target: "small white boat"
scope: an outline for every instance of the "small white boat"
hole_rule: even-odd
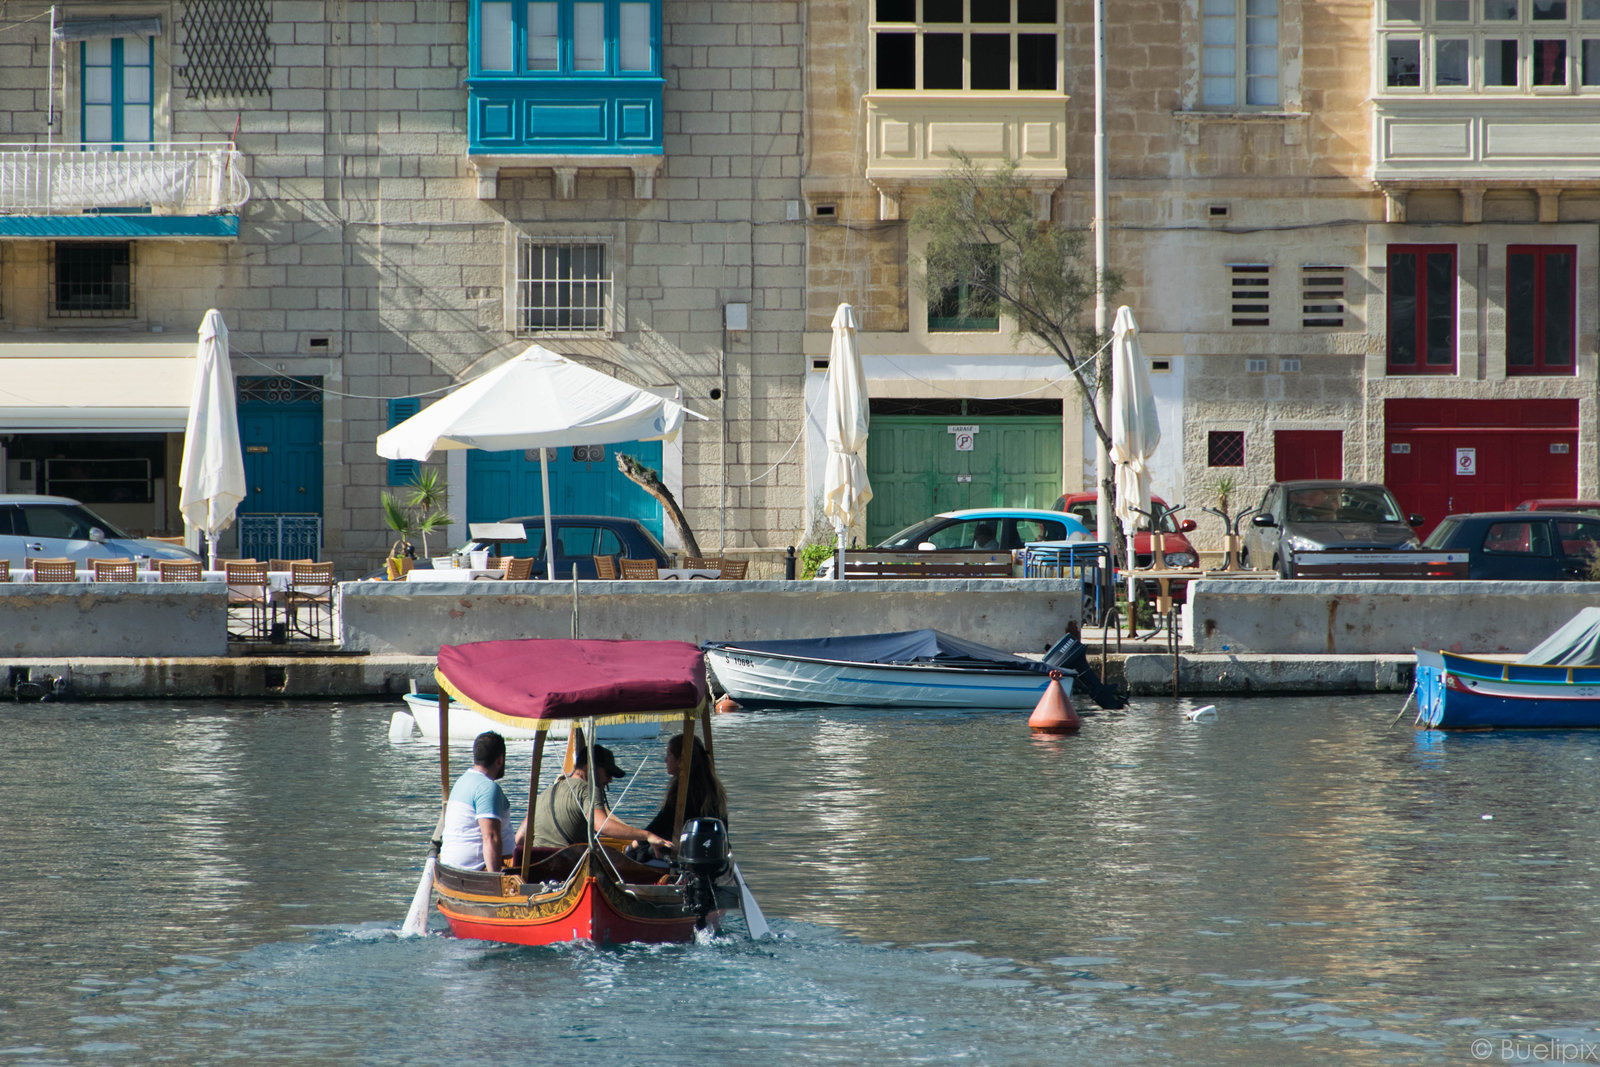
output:
[[[945,707],[953,708],[1030,709],[1037,705],[1055,671],[1070,678],[1089,671],[1078,643],[1064,639],[1041,661],[1028,659],[931,629],[896,633],[763,642],[713,642],[703,646],[714,680],[734,701],[743,704]],[[1119,694],[1095,681],[1090,691],[1103,706],[1122,706]]]
[[[458,702],[450,702],[448,716],[451,740],[471,741],[484,731],[496,730],[508,740],[531,740],[536,736],[537,730],[515,726],[482,715]],[[437,742],[439,735],[438,694],[405,693],[407,710],[426,739]],[[659,722],[602,723],[596,727],[597,740],[602,743],[613,740],[648,739],[657,737],[660,730]],[[566,739],[570,728],[570,721],[553,720],[546,732],[549,739]]]

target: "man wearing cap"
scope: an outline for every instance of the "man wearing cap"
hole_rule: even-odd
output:
[[[618,766],[610,749],[596,744],[592,749],[580,748],[573,771],[556,779],[539,797],[536,808],[533,841],[534,847],[558,847],[587,841],[587,815],[592,805],[594,830],[600,835],[646,843],[658,852],[671,848],[671,843],[655,834],[632,826],[611,815],[608,809],[605,787],[613,780],[626,776]],[[588,755],[592,750],[594,773],[588,767]]]

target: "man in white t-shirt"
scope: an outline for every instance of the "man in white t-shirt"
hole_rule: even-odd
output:
[[[460,777],[452,789],[446,807],[440,857],[442,863],[459,868],[479,870],[500,870],[502,858],[512,854],[514,847],[509,801],[497,782],[505,774],[506,748],[504,738],[497,731],[485,731],[474,740],[474,767]]]

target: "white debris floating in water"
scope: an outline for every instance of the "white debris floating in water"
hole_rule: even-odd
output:
[[[1481,817],[1482,820],[1493,820],[1493,814],[1483,814]]]
[[[1186,721],[1192,722],[1215,721],[1217,717],[1216,705],[1207,705],[1203,707],[1185,712],[1184,717]]]

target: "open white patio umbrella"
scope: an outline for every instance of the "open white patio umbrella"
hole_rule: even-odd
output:
[[[539,449],[546,535],[547,577],[556,578],[546,448],[608,444],[627,441],[670,440],[678,434],[686,415],[705,419],[675,401],[624,383],[535,344],[503,365],[460,387],[377,438],[377,453],[385,459],[427,460],[434,451],[469,449],[492,451]]]
[[[199,330],[196,370],[180,468],[180,512],[186,524],[206,534],[211,569],[216,569],[218,535],[234,521],[236,508],[246,496],[247,488],[237,419],[235,385],[228,354],[228,332],[220,313],[214,309],[207,311]]]
[[[1115,465],[1116,514],[1125,532],[1128,556],[1130,624],[1133,618],[1134,579],[1131,574],[1134,558],[1134,536],[1143,511],[1149,512],[1151,500],[1149,463],[1160,441],[1160,429],[1147,368],[1139,338],[1139,328],[1130,309],[1124,305],[1118,309],[1113,328],[1112,352],[1113,374],[1112,399],[1111,457]]]
[[[832,322],[832,339],[827,377],[826,439],[828,448],[823,485],[823,513],[834,521],[838,554],[834,577],[842,580],[846,531],[863,516],[873,495],[864,458],[869,428],[869,406],[865,376],[857,342],[857,327],[852,305],[841,303]]]

